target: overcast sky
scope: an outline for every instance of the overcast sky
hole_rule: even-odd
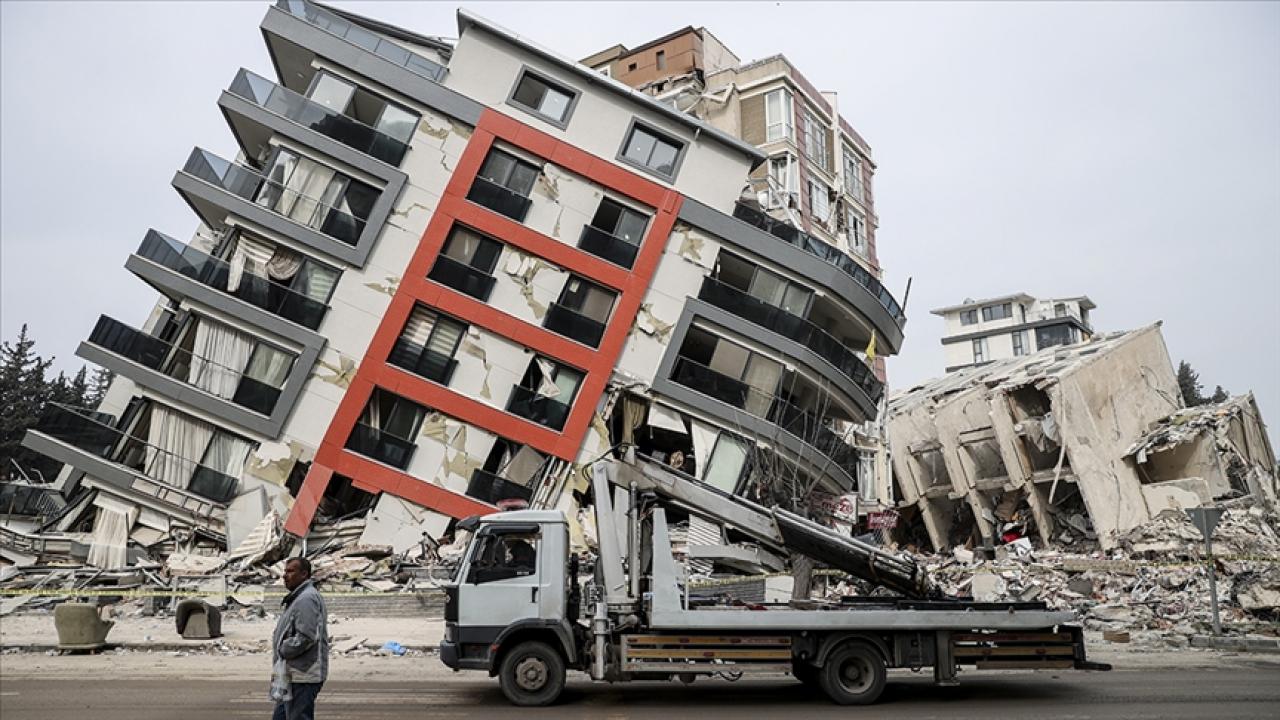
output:
[[[467,7],[567,56],[581,57],[615,43],[636,45],[686,25],[706,26],[745,61],[783,52],[820,89],[838,92],[841,111],[874,148],[879,250],[888,285],[899,299],[912,276],[904,352],[889,362],[890,383],[897,388],[942,373],[941,322],[928,309],[1022,290],[1034,295],[1088,295],[1097,303],[1093,323],[1100,330],[1128,329],[1161,320],[1172,358],[1190,360],[1208,386],[1256,392],[1275,441],[1280,419],[1280,4],[1272,3],[734,4],[471,3]],[[168,182],[195,145],[232,157],[237,147],[214,102],[240,66],[274,77],[258,24],[269,8],[266,2],[212,3],[9,2],[0,2],[0,160],[0,337],[11,341],[25,321],[43,354],[56,354],[63,370],[80,367],[72,353],[102,312],[132,324],[144,320],[157,294],[121,267],[149,227],[187,240],[197,220]],[[339,3],[343,7],[427,34],[455,36],[454,3]]]

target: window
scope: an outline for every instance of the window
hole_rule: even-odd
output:
[[[986,361],[986,338],[980,338],[972,340],[973,361],[976,363],[981,363]]]
[[[1036,328],[1036,340],[1038,349],[1054,346],[1071,344],[1077,341],[1076,329],[1066,324],[1056,325]]]
[[[582,372],[538,355],[530,364],[519,385],[513,388],[506,410],[514,414],[558,431],[562,429],[568,417],[569,410],[584,377]]]
[[[810,175],[808,182],[808,191],[809,209],[811,218],[820,223],[826,223],[830,218],[830,201],[827,186],[815,177]]]
[[[295,360],[294,356],[272,346],[258,342],[254,348],[242,377],[236,389],[233,402],[265,415],[271,414]]]
[[[628,64],[628,72],[632,72],[636,70],[637,68],[637,63],[633,62]]]
[[[482,300],[487,300],[495,282],[492,272],[501,252],[502,244],[464,227],[455,226],[427,277],[432,280]]]
[[[536,574],[540,543],[540,534],[536,529],[513,532],[498,528],[483,535],[471,560],[467,583],[480,584],[530,576]]]
[[[338,173],[334,170],[290,150],[277,147],[264,174],[267,179],[259,189],[254,201],[259,205],[285,216],[298,223],[351,245],[355,245],[362,232],[379,192],[371,187]]]
[[[660,50],[655,53],[655,62],[657,70],[666,70],[666,62],[665,51]]]
[[[567,123],[577,97],[577,93],[532,72],[525,68],[518,79],[509,101],[513,104],[540,116],[561,127]]]
[[[1005,303],[998,305],[990,306],[982,308],[982,312],[983,320],[987,322],[1010,318],[1012,317],[1012,308],[1011,303]]]
[[[966,326],[976,324],[978,321],[977,309],[971,309],[960,312],[960,318],[961,326]]]
[[[768,188],[766,192],[767,197],[761,198],[761,205],[771,208],[788,206],[791,193],[797,193],[799,188],[798,175],[798,162],[792,154],[784,154],[779,156],[771,158],[769,162]]]
[[[252,304],[280,315],[311,329],[318,328],[340,275],[339,271],[296,252],[287,247],[269,242],[237,230],[229,236],[217,257],[230,265],[226,278],[226,291]]]
[[[454,355],[467,328],[466,324],[449,317],[441,315],[421,305],[416,305],[412,311],[409,318],[388,359],[389,363],[439,383],[447,385],[456,366]]]
[[[689,328],[680,350],[672,380],[760,417],[767,417],[784,370],[780,363],[697,326]]]
[[[809,288],[790,281],[779,275],[726,251],[722,250],[719,256],[715,276],[719,281],[799,317],[805,317],[813,293]]]
[[[598,346],[614,304],[616,293],[585,280],[573,274],[567,280],[558,300],[548,309],[543,326],[552,331],[593,347]]]
[[[865,219],[859,211],[852,207],[846,207],[848,241],[851,249],[864,257],[867,253],[867,236]]]
[[[793,121],[794,115],[791,92],[781,88],[766,93],[765,99],[766,121],[766,143],[784,139],[794,139],[794,132]]]
[[[1056,303],[1054,307],[1054,317],[1063,317],[1067,315],[1067,309],[1065,303]]]
[[[1014,356],[1021,356],[1026,354],[1025,339],[1025,335],[1023,331],[1013,332],[1011,336],[1013,352]]]
[[[584,227],[578,247],[624,268],[631,268],[648,223],[649,217],[606,197],[601,202],[590,224]]]
[[[863,201],[863,187],[861,162],[852,149],[846,145],[843,149],[844,167],[844,176],[846,192],[859,201]]]
[[[748,455],[748,446],[745,441],[727,433],[720,433],[710,454],[702,479],[706,484],[731,494],[737,490]]]
[[[484,206],[519,222],[523,220],[531,204],[529,197],[541,169],[504,151],[494,149],[487,156],[468,195],[468,200]]]
[[[425,407],[382,389],[375,389],[345,446],[356,452],[401,469],[407,468],[415,446],[414,441],[427,414]]]
[[[628,134],[619,158],[624,161],[649,171],[669,180],[674,178],[684,147],[684,143],[673,139],[636,122]]]
[[[359,143],[359,147],[375,157],[397,166],[401,161],[420,117],[415,113],[344,79],[321,70],[314,77],[307,97],[314,102],[374,129],[387,138],[376,138],[370,143]],[[355,144],[344,138],[360,138],[368,135],[340,127],[327,128],[325,123],[315,128],[347,144]]]
[[[804,149],[806,157],[815,164],[825,170],[830,170],[827,151],[827,130],[815,115],[806,110],[804,114]]]

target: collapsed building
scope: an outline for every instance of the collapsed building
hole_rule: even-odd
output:
[[[904,542],[946,553],[956,546],[1004,542],[1030,535],[1047,547],[1095,540],[1105,550],[1113,549],[1119,537],[1171,509],[1178,511],[1248,495],[1269,505],[1276,499],[1275,459],[1251,394],[1220,405],[1184,409],[1176,377],[1158,323],[1138,330],[1096,336],[1089,342],[1046,349],[1033,354],[960,370],[899,393],[890,401],[887,425],[893,456],[894,486],[904,520],[898,534]]]
[[[454,520],[520,502],[569,512],[588,499],[582,467],[621,446],[723,491],[776,500],[850,523],[885,457],[875,422],[885,390],[881,361],[900,347],[906,315],[882,281],[866,229],[837,235],[828,209],[821,237],[769,215],[750,184],[771,155],[750,143],[463,10],[458,13],[458,39],[446,41],[300,0],[280,0],[260,23],[273,65],[273,79],[242,68],[216,102],[240,151],[229,159],[196,147],[171,181],[200,222],[189,243],[149,229],[124,267],[159,293],[159,303],[133,323],[102,316],[76,354],[116,373],[99,408],[52,407],[22,443],[64,465],[41,489],[37,519],[0,536],[6,562],[29,567],[82,562],[101,569],[218,566],[191,558],[262,559],[290,535],[310,554],[348,545],[385,547],[389,553],[423,552],[450,539]],[[813,88],[789,82],[741,89],[755,106],[783,92],[807,131],[778,137],[780,153],[813,157],[826,181],[814,207],[836,195],[870,206],[870,148]],[[733,542],[723,529],[690,523],[686,535],[706,559]],[[726,562],[776,569],[776,560],[726,549]]]

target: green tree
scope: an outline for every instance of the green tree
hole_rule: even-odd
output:
[[[34,351],[34,340],[28,337],[28,326],[24,323],[14,344],[0,341],[0,478],[9,477],[13,472],[13,461],[29,464],[36,456],[21,447],[21,440],[26,430],[37,422],[48,396],[45,375],[53,361],[40,358]]]
[[[94,370],[93,374],[89,382],[87,390],[85,394],[84,406],[91,409],[96,409],[104,398],[108,388],[114,377],[114,373],[108,369],[100,367]]]
[[[1198,374],[1186,360],[1180,361],[1177,372],[1177,380],[1184,404],[1189,407],[1193,407],[1204,404],[1208,400],[1202,395],[1203,389]]]
[[[1230,397],[1229,393],[1220,385],[1216,385],[1213,394],[1209,397],[1209,402],[1215,403],[1221,403],[1227,401]]]

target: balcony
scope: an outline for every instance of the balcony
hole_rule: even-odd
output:
[[[745,204],[739,202],[735,207],[733,216],[815,256],[824,261],[837,267],[869,292],[901,328],[906,319],[903,309],[878,279],[874,277],[855,260],[837,248]]]
[[[499,184],[477,175],[467,196],[468,200],[514,220],[522,223],[531,206],[531,200]]]
[[[439,254],[427,278],[483,301],[487,301],[497,281],[493,276],[445,255]]]
[[[236,290],[228,291],[230,268],[228,263],[152,230],[147,233],[135,254],[140,257],[196,282],[311,330],[318,329],[327,311],[328,306],[260,276],[248,273],[243,274]]]
[[[346,444],[346,448],[362,455],[402,470],[407,469],[415,448],[413,442],[357,422]]]
[[[556,303],[551,303],[544,318],[543,327],[556,333],[591,347],[598,347],[606,325],[582,314]]]
[[[845,345],[815,324],[711,277],[705,277],[698,296],[702,300],[805,346],[827,361],[864,391],[875,404],[883,397],[884,386],[867,364]]]
[[[280,395],[281,390],[244,375],[241,370],[223,366],[195,355],[160,339],[104,315],[99,318],[87,343],[124,358],[145,368],[161,373],[193,387],[198,387],[189,380],[189,370],[195,360],[200,360],[206,370],[236,379],[236,389],[229,401],[265,416],[270,416]],[[131,373],[126,365],[116,370],[122,374],[134,378],[137,373]]]
[[[508,402],[507,411],[513,414],[557,431],[562,430],[567,419],[570,409],[568,405],[554,398],[541,395],[534,390],[523,386],[515,386]]]
[[[745,409],[751,388],[748,384],[713,370],[706,366],[684,357],[679,357],[676,362],[672,379],[678,383],[740,409]]]
[[[621,239],[611,234],[587,224],[583,229],[578,244],[578,248],[583,250],[629,270],[633,265],[638,251],[638,246]]]
[[[400,338],[395,343],[388,359],[389,363],[432,381],[447,386],[457,366],[457,361],[451,357]]]
[[[392,42],[351,23],[335,14],[302,0],[279,0],[276,4],[277,8],[312,25],[427,79],[437,82],[444,73],[445,68],[439,64],[415,54]]]
[[[193,494],[217,504],[224,504],[234,497],[239,483],[238,479],[130,436],[107,424],[111,417],[58,404],[50,404],[36,426],[29,432],[41,434],[149,479],[154,487],[148,492],[131,483],[131,489],[141,490],[179,507],[191,509],[195,503],[183,499],[182,495]],[[175,488],[158,479],[156,467],[162,467],[166,475],[189,474],[188,488]],[[58,459],[96,476],[114,474],[98,472],[67,455]]]
[[[530,500],[532,496],[532,489],[509,481],[495,474],[477,468],[472,474],[466,492],[468,496],[496,505],[500,501],[513,499]]]
[[[392,166],[398,167],[409,149],[407,144],[354,119],[311,100],[306,97],[242,68],[230,85],[229,92],[249,102]]]
[[[277,214],[294,223],[351,246],[355,246],[364,230],[367,221],[349,214],[312,196],[302,194],[278,182],[273,181],[253,168],[231,162],[200,148],[195,148],[184,166],[182,172],[236,197]],[[179,185],[178,188],[207,223],[214,227],[224,225],[226,207],[216,199],[202,198]]]

